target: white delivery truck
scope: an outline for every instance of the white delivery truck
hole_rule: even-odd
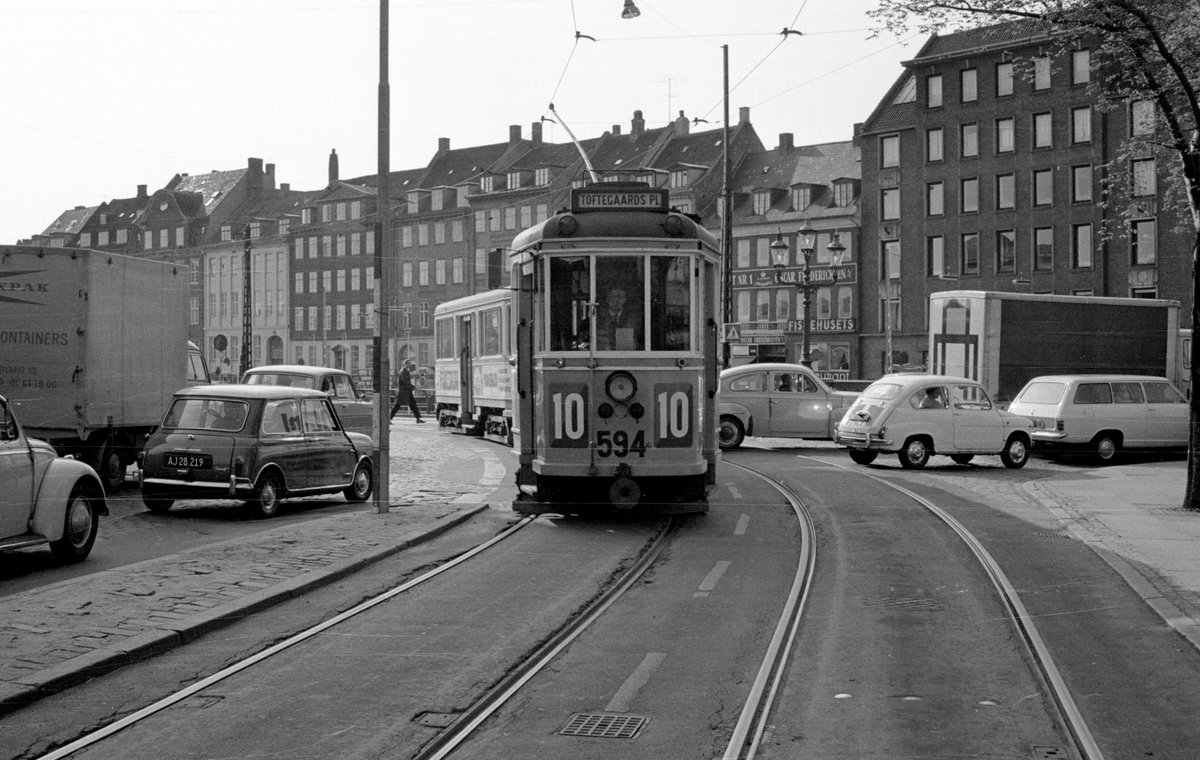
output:
[[[208,369],[198,348],[188,342],[188,267],[176,264],[86,249],[2,245],[0,249],[0,391],[18,411],[27,435],[50,442],[61,456],[72,455],[95,467],[108,490],[119,488],[145,437],[157,427],[174,392],[189,383],[209,383]]]

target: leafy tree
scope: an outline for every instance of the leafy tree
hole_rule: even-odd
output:
[[[1200,187],[1200,103],[1196,88],[1200,66],[1200,0],[878,0],[878,7],[868,12],[883,28],[898,34],[914,30],[925,32],[954,31],[1008,22],[1029,24],[1038,31],[1056,36],[1064,47],[1083,36],[1093,51],[1093,74],[1090,85],[1098,107],[1128,107],[1130,103],[1149,100],[1157,106],[1157,115],[1147,134],[1131,137],[1123,152],[1128,156],[1154,154],[1169,175],[1165,200],[1189,211],[1179,218],[1191,218],[1192,248],[1192,279],[1191,328],[1200,324]],[[1200,351],[1192,340],[1190,377],[1191,387],[1189,447],[1184,508],[1200,511]],[[1128,172],[1114,169],[1108,173],[1106,188],[1107,203],[1114,204],[1131,197]]]

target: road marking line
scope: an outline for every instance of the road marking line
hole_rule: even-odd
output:
[[[605,708],[605,712],[624,713],[629,712],[630,707],[639,692],[649,681],[666,657],[666,653],[652,653],[647,654],[635,670],[625,681]]]
[[[747,514],[742,514],[739,519],[735,528],[733,535],[738,536],[745,535],[750,518]]]
[[[705,597],[715,588],[722,576],[731,564],[731,561],[718,561],[699,586],[699,590],[693,597]]]

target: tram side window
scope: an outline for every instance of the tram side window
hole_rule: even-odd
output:
[[[690,269],[692,260],[686,256],[657,256],[652,259],[650,287],[651,293],[651,349],[673,351],[692,349],[692,334],[690,326],[691,305]]]
[[[499,308],[487,310],[481,313],[482,331],[482,356],[495,356],[501,354],[501,312]]]
[[[446,359],[455,357],[454,348],[454,320],[450,317],[438,319],[435,324],[437,358]]]
[[[632,256],[599,257],[596,264],[597,284],[596,327],[596,346],[598,350],[639,351],[645,349],[646,317],[644,305],[645,283],[644,258]]]
[[[591,288],[590,258],[581,257],[555,257],[550,259],[549,291],[550,297],[549,341],[551,351],[589,350],[590,324],[588,319]]]

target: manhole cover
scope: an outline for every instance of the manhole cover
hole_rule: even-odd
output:
[[[634,715],[603,713],[575,713],[558,733],[568,736],[629,739],[634,737],[647,722],[649,718]]]

